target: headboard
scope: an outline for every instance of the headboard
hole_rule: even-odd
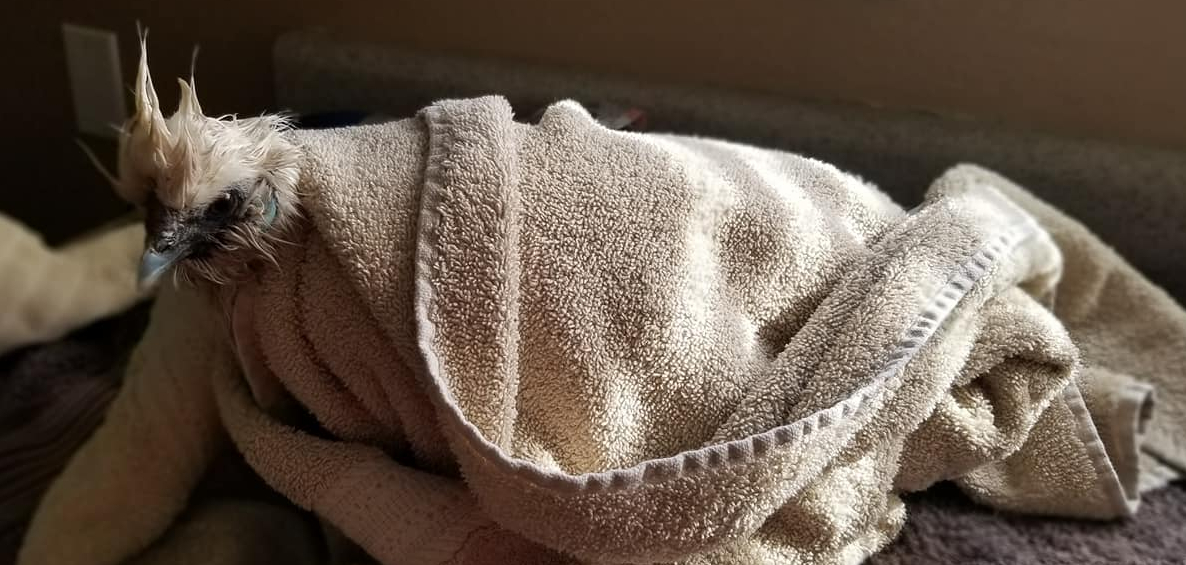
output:
[[[955,163],[970,162],[989,167],[1018,182],[1088,225],[1146,274],[1182,300],[1186,291],[1186,153],[1046,135],[980,122],[916,113],[893,112],[861,107],[786,100],[751,93],[664,84],[517,63],[420,53],[392,46],[356,43],[317,30],[287,33],[276,42],[274,54],[277,97],[281,105],[296,112],[363,111],[406,116],[435,99],[497,93],[505,96],[517,107],[535,107],[560,99],[628,104],[646,109],[651,130],[710,136],[786,150],[827,161],[877,184],[906,207],[917,201],[932,179]]]

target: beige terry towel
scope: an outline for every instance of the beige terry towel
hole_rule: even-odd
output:
[[[1093,317],[1066,324],[1057,317],[1069,297],[1089,297],[1068,275],[1079,260],[1131,281],[1117,291],[1180,340],[1182,311],[1096,243],[1072,224],[1000,177],[972,167],[955,168],[936,182],[923,206],[907,213],[869,185],[816,160],[711,140],[609,131],[573,102],[552,106],[536,126],[517,123],[500,97],[437,103],[413,119],[373,126],[292,134],[306,150],[301,182],[309,224],[297,230],[274,268],[229,293],[235,371],[213,369],[221,354],[202,354],[203,371],[178,371],[209,378],[218,415],[234,444],[272,487],[320,516],[382,563],[856,563],[894,538],[905,516],[898,493],[951,479],[985,503],[1019,511],[1102,519],[1126,516],[1136,508],[1142,426],[1175,433],[1180,395],[1150,409],[1147,388],[1179,378],[1180,361],[1163,350],[1143,362],[1157,377],[1127,372],[1145,344],[1139,337],[1105,334],[1120,313],[1099,299]],[[114,548],[100,561],[63,550],[47,561],[46,540],[71,529],[70,495],[94,509],[102,493],[78,484],[69,468],[31,530],[24,563],[118,562]],[[1164,464],[1181,451],[1151,431],[1147,443]],[[295,425],[291,400],[317,418],[315,427]],[[169,518],[160,513],[140,526],[162,532]],[[126,446],[114,429],[97,441]],[[173,496],[184,499],[184,481],[174,481]],[[91,466],[104,446],[91,445]]]
[[[1060,322],[1042,304],[1055,295],[1063,264],[1059,249],[1031,217],[988,183],[954,172],[937,183],[926,205],[909,215],[871,187],[821,162],[713,141],[608,131],[575,104],[557,104],[534,127],[515,123],[499,98],[437,104],[416,120],[377,128],[303,134],[307,205],[314,224],[285,263],[299,267],[272,272],[242,295],[239,342],[254,390],[289,389],[340,442],[317,443],[331,464],[293,475],[290,462],[313,450],[312,439],[256,429],[238,410],[251,411],[243,395],[223,397],[232,436],[272,485],[331,520],[382,560],[457,553],[467,537],[496,526],[508,540],[590,561],[849,561],[870,553],[895,534],[903,515],[892,488],[922,488],[940,479],[959,480],[972,494],[1007,508],[1104,519],[1131,512],[1133,500],[1103,449],[1076,383],[1080,355]],[[436,484],[437,478],[399,465],[374,447],[404,452],[413,465],[453,476],[447,463],[456,462],[464,483]],[[438,516],[398,528],[380,528],[390,514]]]
[[[10,217],[0,214],[0,344],[0,354],[22,346],[55,339],[98,319],[123,311],[147,295],[135,285],[135,270],[144,239],[144,229],[141,224],[131,223],[113,226],[57,249],[49,248],[37,234]]]
[[[958,167],[952,174],[995,186],[1044,225],[1064,255],[1063,274],[1054,298],[1054,311],[1080,349],[1085,370],[1080,377],[1087,403],[1113,462],[1131,476],[1138,465],[1147,470],[1164,467],[1186,471],[1186,313],[1172,297],[1144,277],[1081,224],[999,176],[977,167]],[[1140,479],[1153,479],[1152,486],[1160,484],[1147,472]],[[1139,446],[1140,461],[1132,458]]]

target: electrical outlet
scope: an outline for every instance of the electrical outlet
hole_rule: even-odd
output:
[[[77,125],[80,132],[108,138],[117,138],[116,128],[121,125],[127,116],[126,102],[124,97],[117,37],[114,32],[64,23],[63,30],[67,67]]]

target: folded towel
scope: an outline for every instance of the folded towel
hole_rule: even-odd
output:
[[[46,246],[39,236],[12,218],[0,213],[0,305],[0,353],[31,344],[51,341],[97,320],[123,311],[148,295],[135,285],[135,269],[144,238],[144,226],[135,223],[116,225],[57,249]]]
[[[559,562],[854,563],[895,537],[905,517],[898,494],[950,479],[981,502],[1023,512],[1104,519],[1128,516],[1138,507],[1142,450],[1172,464],[1181,454],[1180,341],[1186,333],[1181,310],[1078,227],[1000,177],[972,166],[957,167],[936,181],[923,205],[907,213],[865,182],[812,159],[712,140],[610,131],[573,102],[554,105],[535,125],[516,123],[504,99],[438,102],[414,119],[354,128],[292,133],[305,152],[301,186],[308,223],[293,232],[275,267],[228,291],[230,339],[217,332],[223,318],[190,292],[165,292],[110,419],[51,490],[27,536],[22,563],[115,563],[165,532],[219,438],[217,419],[251,466],[276,490],[318,515],[383,563],[554,563]],[[93,521],[128,509],[132,475],[153,504],[117,527]],[[1167,336],[1165,347],[1147,345],[1142,327],[1117,322],[1135,309]],[[87,552],[53,545],[53,539],[86,523]],[[83,468],[100,466],[105,489],[81,483]],[[1075,270],[1093,264],[1106,288]],[[175,357],[164,354],[185,340],[199,340]],[[1152,407],[1149,390],[1175,397]],[[145,441],[169,454],[137,449]]]

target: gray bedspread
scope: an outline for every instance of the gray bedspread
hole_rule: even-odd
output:
[[[867,562],[871,565],[944,564],[1003,564],[1146,565],[1186,563],[1186,485],[1178,483],[1165,489],[1147,494],[1137,515],[1130,521],[1107,523],[1046,519],[998,513],[973,504],[953,487],[940,486],[908,500],[909,516],[907,524],[897,541]]]
[[[120,363],[145,325],[147,306],[142,306],[122,316],[98,323],[52,344],[28,348],[0,359],[0,565],[13,563],[24,525],[43,491],[71,454],[101,420],[102,411],[118,386]],[[985,564],[1065,563],[1079,565],[1102,564],[1163,564],[1186,563],[1186,485],[1181,483],[1147,495],[1136,517],[1130,521],[1107,523],[1046,519],[997,513],[974,504],[953,487],[940,486],[908,499],[909,521],[898,541],[868,561],[872,565],[970,563]],[[240,491],[235,495],[252,496]]]

